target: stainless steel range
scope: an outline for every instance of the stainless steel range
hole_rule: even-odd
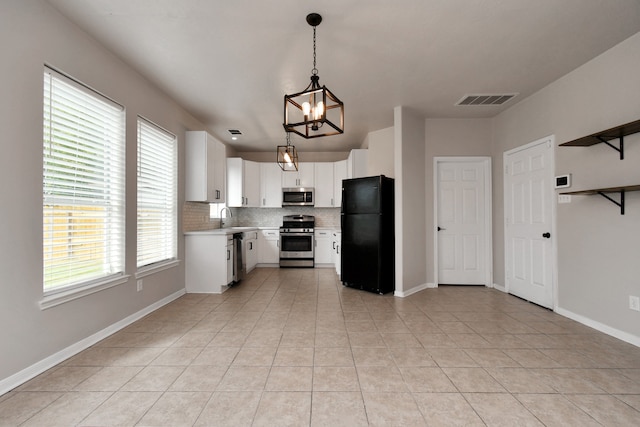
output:
[[[283,217],[283,224],[280,228],[280,267],[314,267],[314,231],[315,217],[308,215],[288,215]]]

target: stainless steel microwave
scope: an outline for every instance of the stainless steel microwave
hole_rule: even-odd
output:
[[[292,187],[288,188],[282,188],[282,206],[314,206],[314,188],[310,187]]]

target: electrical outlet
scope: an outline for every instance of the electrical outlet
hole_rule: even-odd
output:
[[[143,290],[143,281],[144,280],[140,279],[138,280],[137,281],[137,291],[139,292]]]
[[[629,308],[632,310],[636,311],[640,311],[640,297],[636,296],[629,296]]]

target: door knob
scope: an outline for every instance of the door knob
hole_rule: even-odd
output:
[[[550,238],[551,234],[548,232],[546,232],[542,234],[542,237],[545,238]]]

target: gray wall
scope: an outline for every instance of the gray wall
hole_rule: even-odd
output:
[[[372,176],[379,175],[384,175],[393,178],[395,177],[394,154],[394,128],[390,127],[369,133],[367,137],[367,147],[362,148],[368,148],[367,163],[368,174]]]
[[[559,312],[616,334],[640,344],[640,313],[628,310],[628,295],[640,295],[640,196],[640,192],[627,193],[626,215],[621,216],[617,207],[600,196],[573,196],[572,203],[557,205],[557,228],[558,266],[557,303]],[[503,152],[549,135],[555,135],[557,145],[599,131],[640,119],[640,32],[560,79],[496,117],[494,123],[493,162],[494,228],[494,275],[496,283],[504,285],[504,229],[502,156]],[[635,134],[625,141],[625,159],[620,161],[617,152],[603,144],[591,147],[556,147],[556,175],[571,173],[573,177],[573,190],[640,184],[640,134]]]
[[[426,256],[425,225],[425,194],[424,190],[425,174],[425,148],[424,119],[413,111],[405,107],[394,107],[394,166],[395,178],[396,284],[396,295],[406,295],[416,289],[426,285],[426,270],[424,261]]]
[[[126,106],[127,163],[126,274],[134,274],[136,267],[136,115],[140,114],[178,135],[180,159],[184,153],[184,132],[188,129],[202,129],[202,125],[166,96],[43,1],[3,0],[0,4],[0,51],[3,57],[0,72],[3,89],[0,99],[0,124],[2,129],[0,165],[0,197],[2,201],[0,225],[0,325],[0,381],[185,288],[183,265],[144,277],[144,291],[137,292],[133,276],[124,284],[45,310],[40,310],[39,303],[42,297],[42,151],[43,67],[46,63],[63,71]],[[179,204],[183,204],[184,165],[182,160],[179,166]],[[184,257],[184,242],[179,240],[179,259]]]

